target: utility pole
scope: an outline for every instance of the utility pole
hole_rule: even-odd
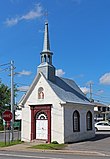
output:
[[[11,61],[11,111],[13,115],[11,122],[11,128],[12,138],[12,142],[14,138],[14,131],[13,133],[14,129],[13,127],[14,121],[14,68],[15,70],[14,65],[14,61]]]
[[[91,103],[93,99],[92,98],[92,88],[93,82],[92,81],[88,84],[90,84],[90,101]]]
[[[13,133],[14,134],[13,132],[14,128],[13,129],[14,119],[14,73],[15,75],[14,71],[15,67],[14,66],[14,61],[10,61],[12,62],[0,65],[1,66],[10,65],[11,75],[10,73],[11,77],[11,112],[13,116],[11,122],[11,133],[12,135],[11,139],[13,142],[14,137]],[[5,70],[7,69],[2,69]]]

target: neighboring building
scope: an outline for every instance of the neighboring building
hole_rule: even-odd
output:
[[[109,120],[110,114],[110,107],[104,104],[98,102],[94,102],[95,107],[94,108],[94,117],[95,121],[108,120]]]
[[[19,120],[19,122],[22,118],[22,110],[20,109],[16,109],[15,112],[15,120]]]
[[[50,51],[49,36],[48,28],[48,24],[46,21],[45,25],[44,40],[44,45],[43,50],[40,55],[41,55],[41,63],[38,67],[38,71],[36,76],[28,91],[19,103],[22,107],[22,120],[21,139],[22,141],[43,140],[49,142],[56,141],[60,143],[66,143],[79,141],[91,138],[95,136],[94,121],[94,106],[87,98],[73,80],[65,78],[61,78],[55,75],[55,68],[52,63],[52,57],[53,53]]]

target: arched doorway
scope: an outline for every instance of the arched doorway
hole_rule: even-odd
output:
[[[49,104],[44,104],[46,105],[30,105],[31,113],[31,128],[30,139],[32,140],[37,139],[41,139],[46,140],[46,142],[50,143],[51,141],[51,106],[53,105]],[[41,135],[42,133],[42,137]]]
[[[38,112],[36,115],[36,139],[40,139],[47,140],[48,138],[48,118],[46,114],[47,113],[42,112]]]

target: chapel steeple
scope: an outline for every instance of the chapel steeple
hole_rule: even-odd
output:
[[[44,42],[43,51],[50,51],[50,48],[49,37],[48,24],[47,20],[45,23],[45,27],[44,38]]]
[[[50,51],[50,47],[49,36],[48,26],[48,22],[46,20],[45,24],[44,37],[43,49],[41,53],[41,63],[46,62],[52,65],[52,57],[53,53]]]
[[[44,36],[43,49],[41,53],[40,52],[41,58],[41,63],[38,67],[38,73],[41,72],[43,73],[48,80],[54,81],[55,79],[55,68],[52,64],[52,57],[53,53],[50,51],[50,46],[49,35],[48,22],[46,21],[45,23]]]

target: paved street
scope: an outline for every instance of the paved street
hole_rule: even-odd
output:
[[[97,132],[95,138],[87,141],[77,143],[69,144],[68,145],[64,150],[43,150],[39,150],[28,148],[30,147],[34,144],[38,144],[36,143],[25,143],[13,146],[2,148],[0,148],[0,159],[3,159],[7,157],[11,159],[15,158],[16,159],[20,158],[33,159],[31,158],[42,159],[40,158],[45,159],[77,159],[106,159],[110,158],[110,132]]]
[[[85,154],[81,154],[67,153],[61,152],[63,153],[53,152],[52,153],[43,151],[41,152],[22,152],[18,151],[14,152],[7,151],[3,152],[5,151],[0,151],[0,159],[7,159],[5,158],[11,159],[33,159],[31,158],[35,159],[33,158],[38,159],[109,159],[110,157],[110,156],[102,156],[104,155],[96,156],[98,155],[94,156]]]
[[[14,140],[20,139],[21,138],[20,135],[20,131],[16,130],[14,132]],[[0,141],[5,141],[5,135],[4,131],[2,132],[0,132]],[[6,141],[9,141],[9,131],[7,129],[6,134]],[[11,131],[10,133],[10,139],[11,137]]]
[[[110,156],[110,132],[96,132],[96,137],[90,140],[82,142],[71,144],[70,143],[66,149],[75,151],[76,150],[83,151],[87,151],[92,153],[95,152],[99,152],[103,154],[109,154]]]

